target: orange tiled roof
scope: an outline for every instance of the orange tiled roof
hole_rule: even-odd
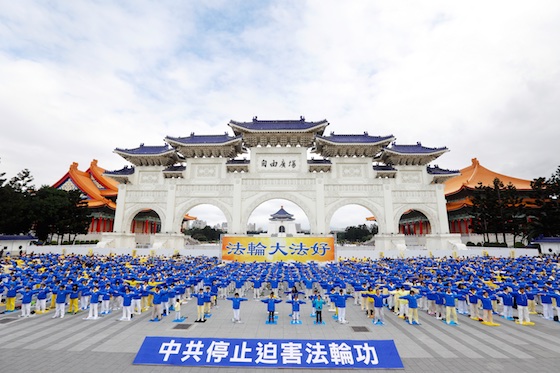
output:
[[[106,206],[112,209],[116,209],[116,203],[105,197],[116,197],[118,193],[118,187],[119,183],[115,180],[104,175],[105,169],[98,166],[98,161],[94,159],[91,163],[89,169],[85,172],[78,170],[78,163],[74,162],[70,167],[68,172],[58,181],[52,186],[57,189],[69,179],[76,187],[88,196],[87,204],[89,208],[101,207]],[[184,220],[196,220],[196,217],[185,214]],[[106,189],[100,189],[94,180],[100,185]]]
[[[484,185],[492,185],[494,179],[497,178],[501,180],[506,186],[510,183],[515,186],[519,190],[531,190],[531,181],[512,177],[500,174],[481,166],[477,158],[473,158],[471,165],[460,170],[461,175],[451,178],[445,182],[445,195],[454,194],[464,188],[475,189],[480,181]]]
[[[98,182],[107,190],[101,193],[105,195],[116,196],[118,192],[118,187],[119,183],[115,180],[111,178],[103,175],[106,170],[98,166],[98,161],[95,159],[91,162],[90,167],[87,172],[91,173],[91,174],[95,179]]]
[[[69,178],[76,187],[88,196],[88,207],[97,207],[106,206],[112,209],[116,208],[115,202],[106,198],[107,193],[102,193],[102,192],[93,181],[90,173],[78,170],[78,163],[74,162],[70,167],[68,172],[56,183],[52,186],[56,188],[60,187]],[[111,194],[116,196],[116,193]]]

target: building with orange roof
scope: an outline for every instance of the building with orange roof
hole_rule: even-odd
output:
[[[497,178],[505,185],[512,184],[519,191],[527,193],[531,191],[531,181],[501,174],[491,170],[481,165],[477,158],[473,158],[470,165],[460,170],[454,176],[444,180],[444,191],[447,203],[446,206],[448,216],[450,233],[457,233],[465,235],[472,234],[472,217],[471,210],[473,205],[472,200],[473,193],[480,182],[483,186],[489,186],[493,185],[493,180]],[[423,235],[431,233],[431,229],[429,221],[422,213],[414,210],[410,210],[403,214],[399,223],[399,233],[407,235]]]
[[[460,175],[449,179],[445,183],[445,187],[444,191],[447,202],[447,209],[451,233],[467,234],[472,232],[470,228],[472,221],[471,209],[473,205],[472,200],[472,196],[475,189],[480,184],[487,186],[493,185],[493,181],[497,178],[505,185],[511,184],[520,192],[531,192],[531,181],[501,174],[493,171],[481,165],[477,158],[472,158],[472,164],[460,170]]]
[[[96,234],[113,231],[117,197],[120,180],[116,177],[108,176],[116,171],[109,172],[98,165],[98,161],[94,159],[86,171],[79,171],[77,161],[71,164],[68,171],[52,186],[55,188],[68,191],[73,190],[80,190],[83,194],[88,207],[90,209],[91,221],[88,231],[88,235],[95,237]],[[132,223],[131,228],[131,233],[150,234],[158,233],[161,229],[161,222],[157,214],[150,210],[146,210],[139,213]],[[184,220],[195,220],[196,218],[186,214]]]
[[[97,165],[97,160],[94,159],[86,171],[80,171],[76,162],[72,163],[69,168],[68,172],[55,183],[53,185],[54,188],[61,189],[66,191],[75,190],[80,190],[83,194],[88,207],[90,209],[91,221],[88,232],[92,234],[112,231],[114,222],[114,212],[116,208],[116,199],[118,192],[118,182],[103,175],[105,170]]]

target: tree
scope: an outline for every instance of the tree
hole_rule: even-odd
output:
[[[555,173],[548,179],[542,177],[536,179],[531,183],[532,193],[536,207],[531,215],[530,224],[529,238],[534,238],[541,235],[551,237],[560,236],[560,165]]]
[[[41,241],[51,240],[54,234],[58,235],[59,242],[63,242],[63,238],[67,233],[71,242],[75,240],[76,235],[86,233],[89,225],[89,213],[80,191],[67,191],[61,190],[47,186],[44,186],[36,192],[33,199],[33,207],[34,225],[37,236]]]
[[[209,226],[205,226],[203,229],[197,228],[192,228],[185,231],[185,234],[190,236],[194,239],[202,242],[217,241],[219,240],[222,232],[213,228]]]
[[[473,216],[472,223],[472,228],[475,233],[482,234],[485,242],[490,242],[489,234],[495,230],[493,226],[494,222],[493,216],[495,216],[497,212],[497,199],[492,191],[491,187],[482,185],[480,182],[477,187],[475,187],[472,198],[472,212]]]
[[[513,243],[517,242],[517,237],[521,237],[522,239],[526,236],[528,228],[527,221],[527,207],[521,195],[511,183],[506,186],[501,195],[502,197],[502,206],[503,212],[502,216],[503,232],[503,239],[505,243],[505,234],[509,233],[513,235]]]
[[[369,227],[365,224],[357,226],[350,226],[346,228],[344,232],[337,232],[337,242],[364,242],[372,238],[373,235],[377,233],[377,226],[373,225]]]
[[[32,192],[35,188],[32,184],[34,179],[29,170],[25,169],[21,171],[15,176],[11,179],[8,184],[14,191],[21,193],[28,193]]]
[[[522,197],[517,190],[511,183],[506,186],[496,177],[491,186],[486,186],[479,183],[474,192],[472,199],[473,229],[475,233],[483,234],[485,242],[490,242],[490,234],[494,234],[495,238],[495,242],[499,242],[498,235],[501,234],[503,242],[506,243],[506,233],[512,233],[515,237],[523,234],[526,230],[526,225],[524,221],[526,215],[525,208]]]
[[[30,197],[34,188],[31,184],[33,178],[28,170],[26,168],[6,183],[5,173],[0,173],[0,233],[7,234],[16,234],[29,233],[31,228],[32,220],[30,212]]]
[[[64,241],[64,236],[68,233],[68,240],[70,243],[74,243],[75,239],[78,234],[86,234],[89,227],[90,221],[90,217],[86,202],[84,200],[80,191],[77,190],[67,191],[67,200],[66,207],[61,210],[56,227],[56,232],[59,238],[59,241]]]

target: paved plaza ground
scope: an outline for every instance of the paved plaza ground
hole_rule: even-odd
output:
[[[149,372],[275,371],[275,369],[254,369],[238,368],[151,366],[131,364],[145,336],[166,336],[220,338],[319,339],[394,340],[407,372],[555,372],[560,365],[560,323],[546,320],[532,314],[535,326],[523,326],[495,317],[501,327],[487,327],[464,316],[459,316],[460,326],[449,326],[424,313],[420,315],[421,326],[410,326],[387,310],[385,326],[375,326],[357,306],[348,301],[347,314],[348,325],[337,324],[331,317],[332,313],[324,311],[326,325],[314,325],[310,316],[310,304],[302,305],[303,325],[290,325],[290,306],[283,302],[277,305],[279,316],[277,325],[266,325],[266,304],[252,300],[242,303],[241,312],[242,324],[232,324],[231,301],[221,300],[206,323],[192,323],[196,315],[194,300],[182,307],[182,314],[189,317],[181,324],[172,322],[173,315],[164,318],[162,322],[149,322],[150,313],[146,312],[129,322],[119,320],[121,312],[115,311],[99,320],[83,321],[84,312],[74,315],[66,315],[64,319],[52,319],[53,312],[24,319],[18,317],[19,312],[0,314],[0,371],[7,372]],[[353,327],[365,327],[368,331],[355,331]],[[188,329],[175,329],[179,325],[189,325]],[[295,369],[282,369],[285,373]],[[359,371],[339,369],[335,371]]]

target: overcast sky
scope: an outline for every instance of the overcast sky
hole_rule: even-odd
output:
[[[329,120],[326,133],[368,133],[372,135],[394,135],[400,144],[421,142],[430,147],[447,146],[451,151],[434,162],[443,168],[458,169],[468,166],[474,156],[485,166],[502,174],[529,179],[551,175],[560,164],[560,1],[302,1],[164,1],[64,1],[0,0],[0,171],[11,177],[28,167],[38,185],[55,183],[75,160],[83,171],[96,158],[100,166],[112,171],[128,163],[112,151],[116,148],[133,148],[141,144],[162,145],[164,136],[186,136],[190,134],[219,134],[229,130],[228,120],[249,121],[254,115],[262,119],[297,119],[301,114],[309,121]]]

